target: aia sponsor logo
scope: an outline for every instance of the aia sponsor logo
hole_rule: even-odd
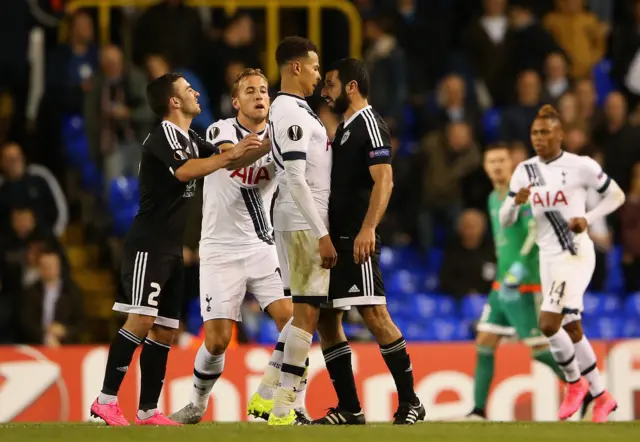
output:
[[[533,206],[540,206],[545,208],[554,207],[561,205],[568,206],[568,201],[563,191],[561,190],[556,192],[534,192],[532,198],[532,202]]]

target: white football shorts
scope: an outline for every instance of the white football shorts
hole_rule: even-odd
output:
[[[247,292],[252,294],[264,311],[273,302],[286,298],[283,287],[279,262],[276,250],[273,246],[250,253],[237,254],[223,253],[208,253],[205,257],[201,257],[200,266],[200,294],[201,314],[204,321],[215,319],[228,319],[241,322],[241,306]]]
[[[543,300],[541,311],[545,311],[564,314],[563,325],[580,319],[583,308],[583,297],[590,283],[595,267],[595,252],[593,247],[582,247],[578,256],[565,253],[556,257],[540,257],[540,271]]]
[[[305,303],[320,306],[328,302],[330,270],[322,268],[318,240],[313,234],[311,230],[300,230],[298,231],[275,231],[275,240],[278,257],[282,270],[282,280],[285,290],[289,288],[294,303]]]

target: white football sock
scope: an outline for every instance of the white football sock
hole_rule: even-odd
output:
[[[580,378],[580,373],[575,355],[575,349],[570,337],[564,328],[561,327],[557,333],[548,338],[551,352],[556,362],[565,374],[565,379],[570,383],[577,382]]]
[[[604,383],[597,367],[597,360],[593,349],[585,334],[582,339],[582,340],[574,344],[576,357],[579,369],[581,373],[589,383],[590,387],[589,389],[592,396],[596,397],[604,392]]]
[[[296,391],[299,387],[305,371],[305,361],[307,360],[313,336],[309,333],[295,326],[291,326],[285,344],[283,362],[281,369],[280,385],[275,395],[273,412],[276,417],[283,417],[287,416],[292,408],[296,398]]]
[[[204,411],[207,407],[211,390],[223,371],[224,365],[225,355],[214,355],[210,354],[203,343],[199,349],[195,358],[194,364],[193,385],[190,397],[190,402]]]
[[[153,408],[155,409],[150,409],[145,411],[141,410],[137,410],[137,418],[141,420],[145,420],[150,418],[154,415],[155,415],[158,410],[157,408]]]
[[[266,368],[257,392],[263,399],[272,400],[279,385],[281,373],[281,367],[284,355],[285,341],[286,341],[293,318],[291,318],[285,325],[279,335],[277,344],[273,351],[268,365]]]
[[[98,397],[98,403],[101,404],[109,404],[116,403],[118,399],[119,398],[115,395],[108,395],[101,392]]]
[[[306,409],[306,395],[307,381],[309,369],[309,357],[305,362],[305,369],[304,374],[300,381],[297,391],[296,399],[293,405],[293,409]]]

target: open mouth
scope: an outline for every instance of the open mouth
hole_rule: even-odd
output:
[[[265,106],[262,104],[256,104],[255,107],[255,109],[265,109]]]

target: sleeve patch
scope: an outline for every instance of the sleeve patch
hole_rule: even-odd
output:
[[[216,137],[217,139],[220,134],[220,128],[216,126],[216,127],[213,128],[212,135],[215,140]]]
[[[297,141],[301,139],[303,136],[303,131],[301,127],[297,125],[293,125],[288,128],[287,132],[289,139],[293,141]]]
[[[383,149],[377,149],[369,152],[369,154],[370,158],[383,157],[387,157],[391,156],[391,151],[388,147]]]
[[[599,180],[603,178],[605,174],[603,170],[602,169],[598,175],[597,174],[597,179]]]

